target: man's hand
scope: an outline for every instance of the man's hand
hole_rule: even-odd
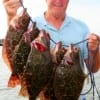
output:
[[[21,6],[19,0],[3,0],[3,4],[8,18],[8,25],[9,25],[10,20],[16,15],[17,9]]]
[[[100,37],[97,35],[93,33],[91,33],[88,37],[88,47],[90,51],[93,51],[97,49],[95,48],[97,48],[100,41]]]
[[[90,59],[89,60],[91,61],[92,64],[94,60],[93,73],[99,72],[98,71],[100,68],[100,49],[98,47],[100,44],[100,37],[97,35],[93,33],[91,34],[87,37],[88,39],[88,48],[90,52],[89,53],[90,58],[89,56]],[[97,48],[97,53],[95,55],[95,59],[94,57],[94,53],[90,51],[95,51]],[[88,59],[86,60],[85,60],[87,64],[88,65]],[[91,66],[88,66],[88,68],[90,70],[92,69],[90,68]]]

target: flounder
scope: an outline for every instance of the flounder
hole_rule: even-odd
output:
[[[25,9],[21,15],[17,15],[12,19],[10,24],[8,28],[6,36],[4,40],[2,52],[3,58],[9,69],[12,71],[14,67],[12,64],[12,58],[15,47],[17,46],[23,34],[27,29],[28,25],[30,21],[30,18],[26,11]]]
[[[58,44],[57,42],[52,50],[51,48],[51,53],[53,64],[53,72],[51,76],[52,76],[49,83],[48,84],[42,92],[41,90],[40,96],[39,94],[40,100],[57,100],[57,98],[55,97],[53,84],[55,72],[56,69],[61,62],[64,55],[66,51],[66,49],[62,46],[62,42],[58,42]]]
[[[26,84],[29,96],[29,100],[36,100],[37,96],[39,95],[40,91],[44,89],[50,80],[51,79],[51,75],[53,70],[52,59],[50,53],[50,39],[48,35],[44,30],[40,30],[40,32],[37,38],[34,39],[31,44],[31,50],[29,54],[25,68],[25,71],[23,76],[23,80],[25,83]]]
[[[17,80],[21,81],[21,76],[23,75],[24,67],[27,61],[28,56],[31,49],[30,44],[32,41],[33,40],[37,37],[40,31],[39,30],[36,26],[36,25],[35,21],[30,28],[25,32],[24,32],[22,37],[20,41],[19,42],[19,43],[15,49],[12,57],[12,63],[14,67],[14,69],[13,70],[8,84],[10,85],[8,86],[12,86],[12,84],[15,84],[16,87],[16,82]],[[21,92],[19,93],[24,95],[24,93]]]
[[[24,32],[26,31],[30,21],[30,18],[26,10],[26,9],[22,12],[20,13],[22,14],[17,15],[11,20],[10,25],[8,28],[6,36],[4,40],[2,52],[3,58],[4,60],[11,72],[13,71],[14,67],[12,59],[14,52],[15,49],[19,43],[19,42],[21,39]],[[17,80],[16,81],[16,83],[19,84],[19,79],[18,81],[16,76],[16,79],[14,76],[14,79],[13,78],[8,80],[11,82],[10,83],[10,85],[8,81],[8,88],[10,86],[14,87],[12,86],[15,86],[15,83],[14,85],[12,81],[9,80]]]
[[[67,49],[67,50],[64,56],[62,61],[58,67],[57,68],[55,72],[54,79],[53,88],[54,86],[54,92],[57,99],[58,100],[78,100],[79,97],[84,83],[85,77],[85,75],[82,69],[82,67],[84,67],[81,59],[80,52],[79,48],[76,47],[72,45],[70,45]]]

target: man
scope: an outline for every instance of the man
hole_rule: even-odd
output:
[[[63,43],[63,45],[69,45],[71,43],[75,43],[77,42],[85,39],[88,38],[88,51],[87,52],[87,47],[86,43],[83,43],[78,45],[81,49],[82,53],[82,57],[83,57],[87,65],[88,59],[88,52],[89,50],[89,58],[93,58],[91,57],[95,54],[91,51],[97,50],[96,49],[100,40],[100,37],[93,33],[89,34],[90,33],[88,27],[82,22],[73,18],[68,16],[66,12],[68,6],[69,0],[46,0],[47,8],[47,9],[44,13],[44,14],[38,17],[34,18],[37,24],[37,27],[40,29],[44,29],[49,33],[50,33],[51,38],[57,42],[62,41]],[[20,4],[19,0],[3,0],[3,2],[5,9],[7,13],[8,21],[8,25],[9,25],[11,20],[15,15],[17,10],[20,6]],[[98,48],[95,60],[95,63],[93,67],[93,72],[95,73],[99,70],[100,66],[100,51]],[[51,45],[53,45],[52,42]],[[89,67],[88,69],[90,69]]]
[[[87,38],[84,36],[88,35],[88,42],[88,47],[90,51],[92,51],[96,50],[97,46],[99,42],[100,37],[93,33],[89,34],[89,36],[88,34],[89,32],[89,31],[86,25],[83,23],[75,19],[68,16],[67,17],[66,11],[68,6],[69,0],[46,0],[47,6],[48,7],[46,12],[44,12],[44,15],[37,18],[33,18],[36,20],[37,24],[37,25],[41,30],[42,28],[46,30],[48,32],[53,34],[51,35],[55,35],[53,36],[50,37],[58,38],[54,36],[56,36],[56,35],[60,34],[58,37],[59,38],[59,39],[55,39],[56,40],[60,41],[60,36],[61,35],[63,37],[61,38],[64,42],[65,44],[73,42],[71,40],[71,42],[66,39],[68,38],[72,39],[79,35],[78,32],[82,32],[79,34],[83,34],[84,38],[83,39]],[[3,3],[7,13],[8,21],[8,26],[11,20],[15,15],[17,11],[17,10],[20,6],[20,4],[19,0],[3,0]],[[100,54],[99,49],[96,56],[96,60],[93,72],[97,72],[99,70],[100,66]],[[78,31],[77,31],[74,29],[74,25],[76,25],[75,29],[76,27]],[[72,30],[67,33],[66,29],[67,30]],[[77,39],[78,41],[82,39],[82,37],[79,38],[81,39]],[[92,56],[93,54],[91,53],[90,55]],[[84,60],[87,62],[87,59]],[[41,21],[39,20],[37,19],[41,19]],[[85,32],[85,34],[82,33]],[[74,36],[74,35],[75,33],[75,37]],[[82,27],[82,31],[81,29]],[[70,33],[71,35],[69,35]],[[71,38],[69,37],[71,36]]]

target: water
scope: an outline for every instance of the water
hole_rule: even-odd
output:
[[[20,86],[18,86],[15,88],[8,88],[7,86],[7,82],[9,78],[10,74],[10,72],[3,61],[1,53],[2,48],[0,46],[0,100],[28,100],[28,98],[26,97],[22,97],[18,95],[19,89],[20,91]],[[100,82],[100,70],[99,72],[95,74],[95,79],[97,88],[99,92],[100,95],[100,84],[99,86]],[[87,99],[88,100],[93,100],[93,94],[92,90],[90,93],[86,95]],[[89,84],[85,83],[86,84],[83,89],[83,92],[87,91],[90,87],[90,82]],[[100,100],[98,97],[97,93],[96,92],[95,90],[95,99],[94,100]]]
[[[1,49],[2,49],[0,46],[0,100],[28,100],[28,98],[22,97],[19,96],[18,93],[20,89],[20,86],[18,86],[15,88],[7,88],[7,82],[9,78],[10,74],[10,72],[3,61],[1,53]]]

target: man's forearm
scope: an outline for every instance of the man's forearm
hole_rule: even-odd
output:
[[[97,53],[96,53],[96,56],[95,53],[92,52],[89,52],[89,59],[87,59],[85,61],[88,68],[91,71],[92,70],[93,71],[93,73],[96,73],[99,70],[100,67],[100,49],[98,49]],[[93,67],[93,70],[90,68]],[[94,64],[94,66],[92,66]],[[90,62],[88,63],[88,62]],[[90,64],[89,63],[90,63]]]
[[[8,27],[10,25],[10,21],[11,21],[13,17],[9,16],[7,17],[7,21]]]

